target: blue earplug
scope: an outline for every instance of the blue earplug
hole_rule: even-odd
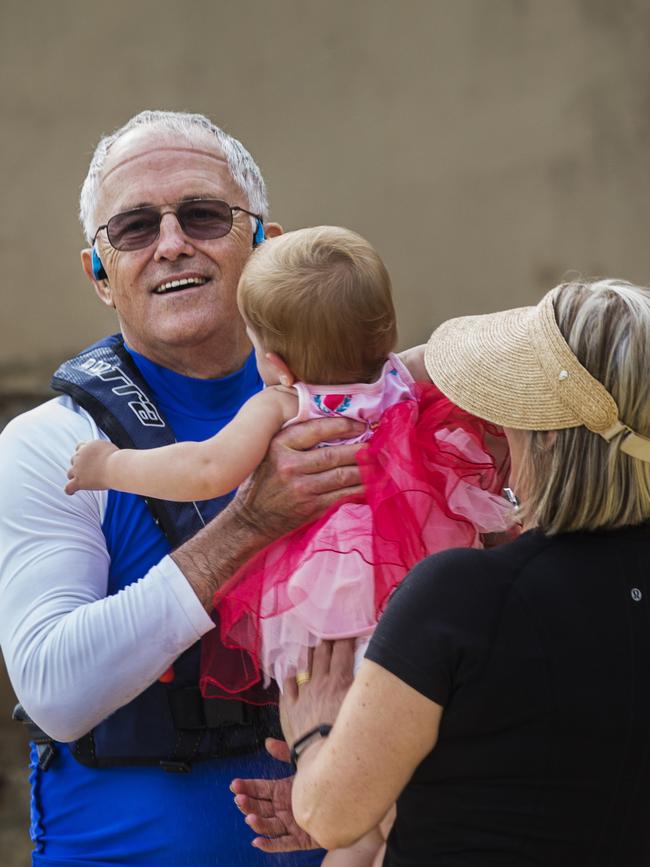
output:
[[[93,277],[97,280],[103,280],[107,279],[107,275],[98,254],[95,246],[93,246],[92,251],[92,269]]]
[[[253,247],[256,247],[262,243],[266,238],[262,221],[258,219],[256,223],[255,233],[253,239]]]

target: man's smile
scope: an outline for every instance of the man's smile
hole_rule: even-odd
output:
[[[209,278],[204,276],[196,275],[196,276],[178,277],[166,281],[160,284],[153,290],[153,294],[166,294],[172,292],[176,292],[194,286],[200,286],[208,282]]]

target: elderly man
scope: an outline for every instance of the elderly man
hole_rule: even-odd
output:
[[[89,247],[81,252],[83,268],[103,303],[116,309],[121,335],[102,342],[61,367],[53,383],[66,394],[14,420],[4,432],[0,452],[0,639],[14,689],[35,726],[31,756],[32,826],[35,865],[210,865],[268,863],[268,857],[250,847],[251,834],[239,819],[227,785],[233,777],[277,776],[277,767],[262,753],[261,740],[273,729],[271,713],[234,702],[202,701],[197,686],[199,641],[214,625],[209,613],[214,592],[251,554],[288,529],[315,516],[344,493],[355,492],[359,480],[352,445],[309,451],[320,440],[355,434],[353,424],[335,418],[292,428],[277,437],[266,460],[233,501],[181,506],[110,492],[63,493],[69,457],[77,442],[102,436],[144,447],[175,439],[203,439],[216,433],[261,384],[235,299],[238,277],[253,246],[282,229],[266,220],[265,187],[256,164],[244,147],[202,116],[144,111],[98,145],[81,193],[81,216]],[[319,864],[323,853],[275,856],[282,863]]]

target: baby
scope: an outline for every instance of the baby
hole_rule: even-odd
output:
[[[389,274],[374,248],[360,236],[340,227],[318,227],[295,231],[265,242],[250,257],[238,286],[238,302],[266,389],[250,398],[228,425],[205,442],[184,442],[149,450],[120,449],[102,439],[77,446],[65,492],[109,488],[161,499],[187,501],[210,499],[232,491],[253,472],[263,458],[274,435],[285,426],[316,417],[341,415],[362,421],[366,430],[352,442],[371,442],[360,458],[366,496],[359,501],[342,503],[318,521],[269,546],[217,594],[223,643],[249,654],[253,664],[235,673],[221,671],[218,659],[203,665],[202,688],[207,695],[238,693],[250,687],[262,674],[281,682],[307,668],[307,651],[321,640],[370,635],[387,598],[409,568],[426,555],[443,548],[480,544],[480,533],[503,531],[512,518],[500,495],[502,480],[484,446],[487,426],[454,407],[432,386],[416,386],[416,380],[425,380],[422,346],[395,356],[396,326]]]

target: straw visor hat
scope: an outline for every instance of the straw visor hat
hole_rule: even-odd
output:
[[[433,381],[450,400],[470,413],[504,427],[527,430],[553,430],[584,426],[609,442],[621,433],[621,451],[641,460],[650,462],[650,439],[638,435],[620,420],[616,402],[603,385],[582,366],[562,335],[555,318],[552,289],[536,307],[524,307],[487,315],[461,317],[444,322],[432,335],[425,349],[425,366]]]

